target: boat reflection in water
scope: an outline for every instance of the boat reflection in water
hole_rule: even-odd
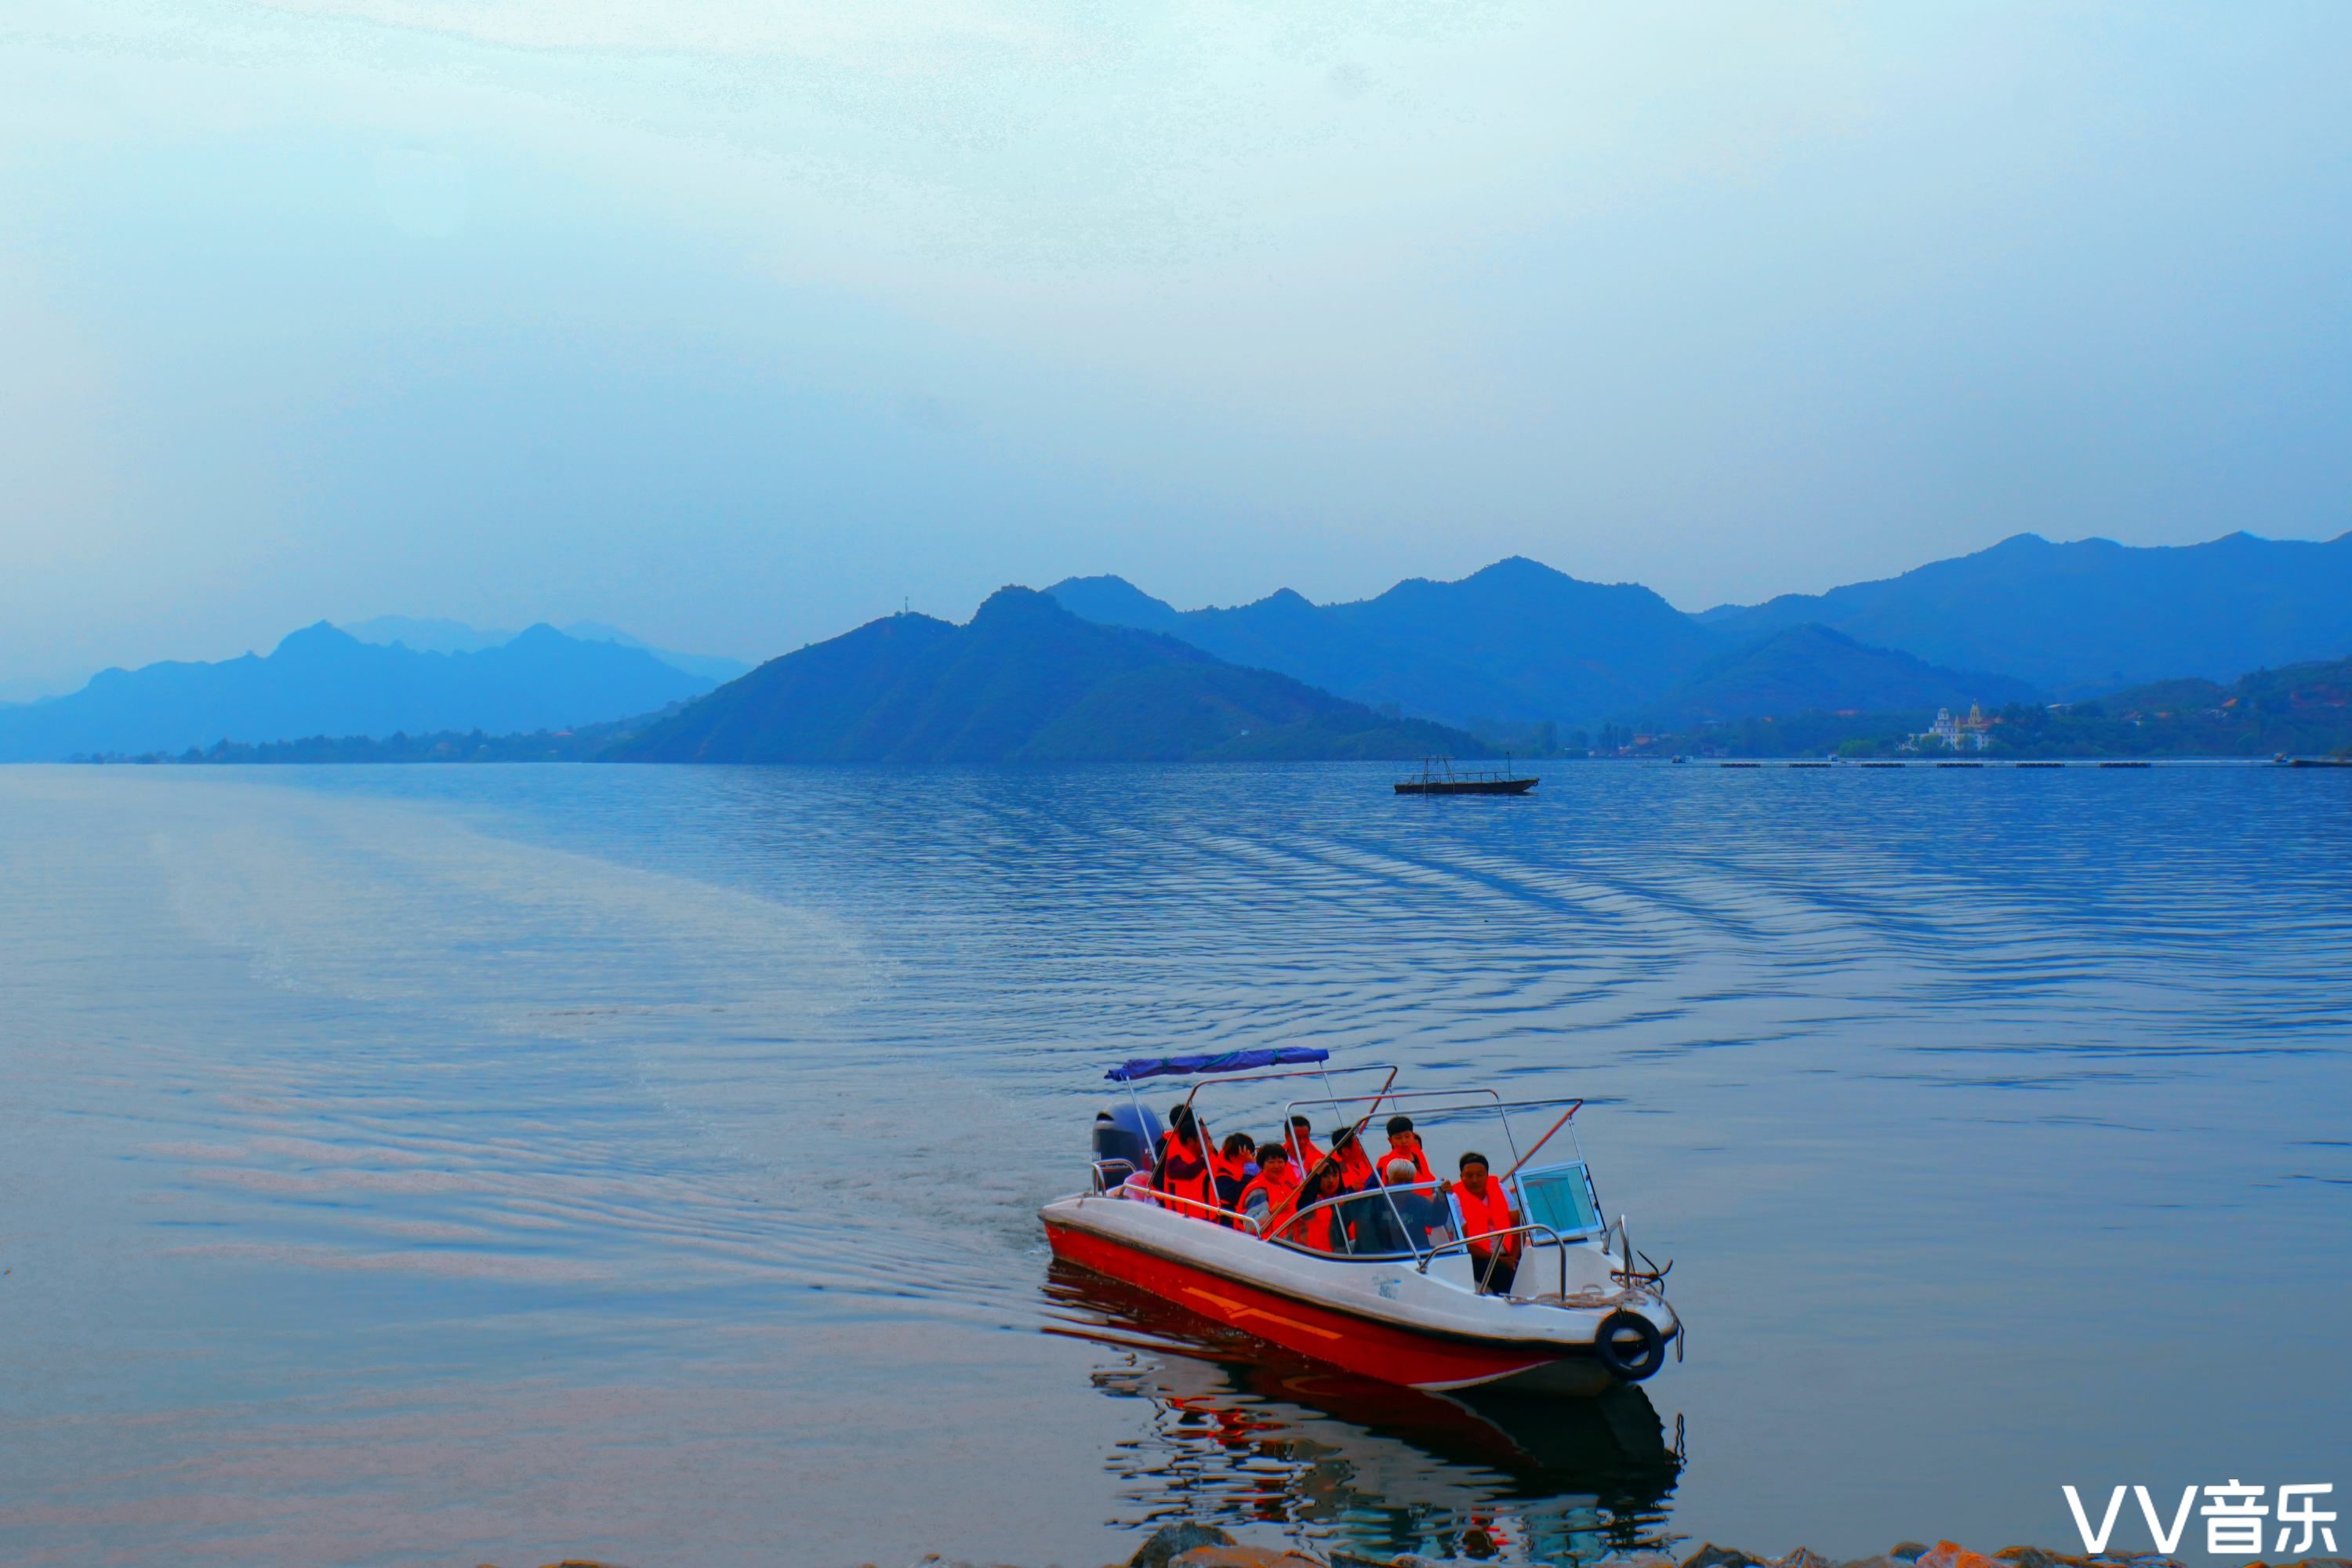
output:
[[[1109,1464],[1128,1483],[1137,1525],[1180,1517],[1215,1524],[1287,1523],[1307,1534],[1386,1553],[1459,1554],[1471,1530],[1484,1531],[1499,1548],[1498,1561],[1587,1559],[1664,1544],[1667,1504],[1681,1468],[1680,1436],[1670,1445],[1646,1393],[1623,1384],[1589,1399],[1483,1394],[1435,1394],[1354,1376],[1214,1323],[1088,1270],[1055,1262],[1045,1285],[1055,1331],[1119,1347],[1127,1363],[1093,1374],[1107,1395],[1148,1400],[1157,1408],[1151,1434],[1119,1445]]]

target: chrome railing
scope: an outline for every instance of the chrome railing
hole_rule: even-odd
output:
[[[1413,1226],[1406,1221],[1393,1200],[1400,1194],[1435,1195],[1441,1189],[1436,1184],[1418,1184],[1339,1194],[1290,1210],[1270,1234],[1257,1215],[1179,1194],[1152,1189],[1148,1199],[1151,1203],[1215,1223],[1228,1223],[1234,1228],[1274,1244],[1318,1257],[1348,1257],[1367,1260],[1413,1258],[1417,1272],[1425,1275],[1433,1263],[1443,1257],[1478,1250],[1497,1255],[1502,1249],[1494,1244],[1521,1236],[1547,1239],[1559,1254],[1559,1293],[1565,1298],[1568,1249],[1572,1243],[1552,1226],[1538,1222],[1455,1237],[1423,1247],[1412,1245]],[[1320,1211],[1337,1211],[1342,1205],[1364,1205],[1376,1195],[1388,1199],[1388,1211],[1406,1246],[1403,1250],[1366,1253],[1349,1249],[1326,1252],[1294,1239],[1291,1234],[1305,1218]],[[1097,1194],[1117,1194],[1138,1170],[1129,1161],[1115,1159],[1090,1163]],[[1492,1258],[1485,1274],[1474,1281],[1481,1290],[1492,1279]],[[1115,1183],[1108,1178],[1113,1170],[1126,1173]]]
[[[1441,1257],[1476,1247],[1491,1253],[1499,1249],[1488,1244],[1520,1235],[1546,1237],[1558,1250],[1561,1296],[1566,1294],[1567,1240],[1551,1226],[1532,1222],[1501,1230],[1483,1232],[1423,1247],[1412,1245],[1413,1226],[1406,1221],[1393,1200],[1398,1194],[1435,1194],[1440,1189],[1434,1184],[1416,1184],[1405,1186],[1379,1188],[1320,1200],[1291,1212],[1265,1240],[1307,1253],[1367,1258],[1415,1258],[1417,1273],[1426,1274],[1432,1262]],[[1401,1252],[1327,1254],[1291,1238],[1288,1235],[1301,1220],[1320,1210],[1335,1210],[1343,1204],[1365,1205],[1375,1194],[1388,1198],[1388,1210],[1407,1247]],[[1491,1261],[1486,1278],[1491,1279]]]
[[[1563,1299],[1567,1296],[1566,1271],[1569,1244],[1551,1226],[1532,1222],[1503,1230],[1484,1232],[1475,1236],[1466,1236],[1433,1247],[1420,1258],[1416,1271],[1426,1275],[1430,1263],[1458,1249],[1467,1254],[1474,1247],[1518,1235],[1540,1233],[1549,1237],[1559,1255],[1559,1293]],[[1485,1276],[1475,1281],[1481,1290],[1493,1276],[1492,1256]],[[1496,1255],[1501,1249],[1490,1245],[1479,1248]]]
[[[1292,1208],[1271,1234],[1263,1234],[1264,1239],[1311,1253],[1320,1250],[1286,1238],[1286,1234],[1309,1215],[1324,1210],[1335,1210],[1341,1205],[1365,1205],[1376,1194],[1387,1197],[1388,1213],[1407,1242],[1407,1251],[1351,1255],[1360,1257],[1419,1257],[1421,1249],[1411,1247],[1411,1226],[1405,1222],[1394,1201],[1397,1193],[1433,1193],[1436,1190],[1429,1184],[1416,1184],[1410,1186],[1392,1188],[1385,1186],[1342,1194]]]
[[[1251,1225],[1245,1215],[1215,1203],[1150,1187],[1147,1197],[1140,1200],[1218,1223],[1232,1221],[1238,1227]],[[1122,1196],[1128,1184],[1139,1169],[1125,1160],[1094,1161],[1092,1164],[1097,1195]],[[1106,1172],[1111,1168],[1128,1173],[1117,1182],[1108,1181]]]

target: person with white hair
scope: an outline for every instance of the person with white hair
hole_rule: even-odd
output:
[[[1383,1183],[1412,1251],[1419,1251],[1451,1238],[1450,1215],[1433,1183],[1429,1182],[1414,1159],[1406,1154],[1392,1152],[1382,1165]]]

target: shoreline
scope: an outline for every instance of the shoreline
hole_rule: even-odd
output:
[[[2183,1559],[2160,1552],[2078,1554],[2033,1546],[2012,1546],[1982,1554],[1946,1540],[1928,1545],[1906,1540],[1874,1556],[1841,1562],[1801,1548],[1770,1558],[1707,1543],[1681,1557],[1664,1552],[1616,1553],[1591,1560],[1532,1558],[1510,1560],[1509,1568],[2189,1568]],[[1417,1553],[1381,1554],[1339,1545],[1313,1551],[1240,1543],[1219,1527],[1185,1522],[1160,1527],[1123,1563],[1105,1563],[1102,1568],[1501,1568],[1509,1543],[1474,1527],[1462,1539],[1459,1556],[1433,1557]],[[2305,1555],[2292,1558],[2250,1559],[2239,1568],[2352,1568],[2352,1557]],[[1003,1562],[981,1563],[926,1553],[908,1568],[1025,1568]],[[567,1560],[543,1568],[617,1568],[624,1565]],[[879,1568],[870,1562],[857,1568]]]

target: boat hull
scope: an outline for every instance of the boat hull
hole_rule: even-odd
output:
[[[1454,1324],[1390,1320],[1351,1307],[1339,1289],[1310,1299],[1316,1269],[1385,1277],[1391,1288],[1415,1277],[1415,1291],[1433,1292],[1443,1288],[1415,1274],[1408,1259],[1401,1268],[1365,1262],[1304,1262],[1292,1251],[1160,1211],[1149,1211],[1169,1234],[1159,1240],[1138,1233],[1136,1206],[1097,1199],[1050,1205],[1044,1218],[1055,1255],[1209,1320],[1360,1375],[1432,1392],[1484,1387],[1592,1395],[1617,1381],[1592,1352],[1591,1331],[1601,1315],[1470,1296],[1454,1306]],[[1252,1279],[1213,1254],[1235,1248],[1264,1249],[1261,1278]],[[1087,1204],[1118,1211],[1116,1225],[1075,1223]],[[1484,1317],[1517,1322],[1517,1332],[1463,1326],[1460,1320]]]
[[[1444,780],[1399,782],[1393,785],[1394,793],[1402,795],[1526,795],[1540,781],[1531,777],[1521,779],[1484,780]]]

